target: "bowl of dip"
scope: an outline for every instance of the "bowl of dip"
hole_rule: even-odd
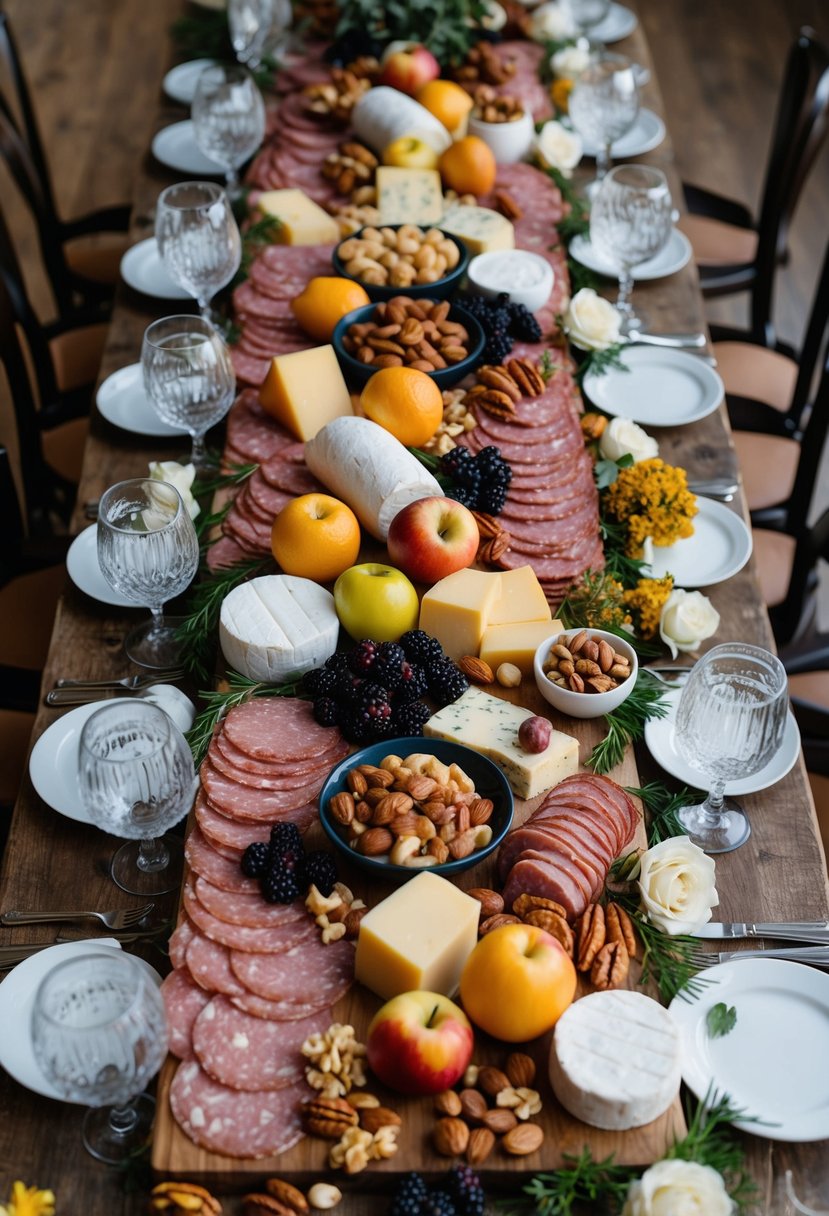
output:
[[[522,304],[531,312],[536,312],[546,304],[552,292],[554,281],[554,273],[548,262],[539,255],[526,250],[515,249],[490,252],[478,255],[470,261],[467,273],[470,286],[477,294],[493,298],[504,292],[508,293],[512,303]]]

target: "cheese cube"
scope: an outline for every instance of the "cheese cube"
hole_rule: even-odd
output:
[[[561,622],[548,620],[491,625],[486,629],[481,642],[480,657],[495,671],[501,663],[507,662],[519,667],[524,674],[532,673],[534,655],[539,645],[547,639],[564,630]]]
[[[301,441],[309,441],[328,423],[337,417],[353,415],[351,399],[333,346],[328,345],[275,356],[260,390],[260,403],[265,410]]]
[[[264,213],[275,216],[282,222],[277,238],[278,243],[296,246],[337,243],[341,237],[336,221],[299,189],[281,189],[262,193],[259,197],[257,207]]]
[[[463,967],[477,940],[480,903],[446,880],[425,870],[399,888],[365,914],[360,924],[355,961],[355,977],[383,999],[389,999],[403,992],[425,990],[452,996],[457,992]]]
[[[472,687],[456,701],[440,710],[429,719],[423,729],[424,736],[441,738],[465,745],[488,757],[501,769],[517,797],[531,799],[578,770],[579,760],[578,740],[553,729],[550,743],[543,753],[529,754],[518,745],[518,730],[522,721],[533,716],[533,712]]]
[[[434,585],[422,598],[419,627],[437,638],[450,658],[456,660],[465,655],[477,655],[492,609],[500,594],[501,574],[470,569],[464,569],[446,577]]]
[[[499,599],[490,615],[490,626],[515,622],[538,621],[551,622],[551,611],[543,590],[533,569],[529,564],[513,570],[501,572],[501,591]]]
[[[384,225],[406,223],[431,225],[440,223],[444,207],[440,175],[436,170],[409,169],[379,165],[376,171],[377,206],[380,213],[380,223]]]
[[[476,206],[456,205],[449,209],[440,222],[441,228],[463,240],[472,256],[491,251],[513,249],[515,245],[514,229],[512,223],[499,213],[490,209]]]

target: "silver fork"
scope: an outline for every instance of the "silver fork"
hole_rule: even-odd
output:
[[[7,970],[15,966],[26,959],[43,950],[51,948],[53,944],[63,944],[70,942],[83,943],[89,942],[93,944],[100,941],[99,937],[80,938],[57,935],[53,943],[49,942],[25,946],[8,946],[0,947],[0,971]],[[117,941],[122,945],[131,944],[151,935],[147,933],[117,934]]]
[[[90,918],[98,919],[108,928],[116,930],[126,929],[136,925],[154,910],[155,904],[150,902],[138,908],[122,909],[103,912],[90,910],[85,911],[35,912],[11,911],[0,914],[0,925],[11,926],[26,924],[71,921]]]
[[[829,969],[829,946],[805,946],[803,947],[778,947],[766,949],[749,949],[733,951],[714,951],[694,950],[688,955],[691,964],[702,969],[721,963],[744,959],[763,958],[773,958],[799,962]]]
[[[44,696],[45,704],[52,707],[63,707],[88,703],[98,699],[108,693],[141,695],[151,687],[158,683],[172,682],[181,677],[182,671],[174,671],[145,676],[127,677],[124,681],[92,682],[85,684],[81,682],[61,682]]]
[[[58,689],[71,688],[119,688],[131,691],[137,691],[148,687],[155,683],[170,682],[184,675],[183,668],[172,668],[164,670],[142,674],[137,674],[120,678],[112,678],[99,680],[62,678],[57,680],[54,687]]]

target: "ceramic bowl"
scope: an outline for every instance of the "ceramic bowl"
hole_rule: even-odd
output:
[[[530,150],[534,134],[534,126],[532,115],[525,109],[520,118],[510,122],[488,122],[479,117],[471,115],[468,124],[468,134],[481,138],[491,150],[498,164],[510,164],[524,160]]]
[[[447,232],[443,232],[443,237],[457,246],[459,253],[458,264],[442,278],[433,283],[423,284],[413,284],[409,287],[378,285],[367,283],[357,276],[347,272],[339,251],[346,240],[360,239],[365,230],[361,229],[339,243],[332,256],[332,262],[336,274],[359,283],[364,289],[371,300],[380,301],[388,300],[398,296],[407,296],[413,298],[445,299],[457,290],[466,271],[470,257],[469,250],[461,239]],[[399,224],[377,225],[378,228],[390,228],[396,231],[405,225]],[[418,225],[423,230],[424,226]]]
[[[603,640],[609,643],[617,653],[625,655],[630,661],[631,675],[614,689],[600,693],[578,692],[555,685],[545,673],[543,668],[552,646],[557,643],[567,644],[567,638],[573,639],[580,631],[578,627],[551,636],[539,645],[534,656],[534,675],[539,692],[545,700],[560,712],[575,718],[589,719],[602,716],[619,707],[627,698],[634,688],[638,672],[638,662],[636,652],[632,646],[617,635],[602,630],[588,629],[589,637],[597,642]]]
[[[527,250],[514,249],[488,252],[477,256],[471,260],[468,270],[469,284],[476,293],[493,299],[503,292],[508,292],[511,303],[522,304],[534,314],[548,302],[554,286],[554,272],[548,262],[538,254]]]
[[[451,387],[475,369],[481,360],[485,342],[485,334],[478,320],[465,309],[455,305],[450,309],[448,320],[462,323],[469,335],[468,356],[460,362],[428,373],[441,390]],[[376,304],[372,303],[352,311],[339,321],[334,331],[332,341],[344,375],[350,385],[362,387],[378,369],[361,362],[344,349],[343,339],[348,329],[352,324],[373,320]],[[397,295],[406,294],[398,290]]]

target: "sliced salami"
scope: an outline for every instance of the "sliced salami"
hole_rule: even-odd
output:
[[[199,902],[208,912],[225,922],[255,928],[269,928],[289,926],[303,928],[307,926],[314,927],[314,922],[309,916],[301,899],[288,904],[271,904],[265,901],[260,892],[253,894],[238,894],[221,890],[199,876],[193,886]]]
[[[180,968],[184,966],[187,947],[195,935],[195,930],[192,924],[186,917],[182,917],[169,939],[168,946],[168,952],[173,968]]]
[[[347,754],[348,744],[338,730],[330,729],[331,751],[306,760],[297,759],[286,762],[275,760],[262,761],[254,759],[236,747],[228,738],[224,731],[220,731],[214,738],[211,744],[236,769],[243,770],[257,776],[277,778],[286,789],[295,784],[302,784],[307,777],[314,774],[319,767],[336,763]]]
[[[257,928],[228,923],[209,912],[200,902],[190,884],[185,884],[183,895],[185,909],[196,927],[211,940],[240,951],[261,952],[279,951],[286,948],[286,941],[291,943],[291,937],[305,930],[305,925],[297,922],[301,927],[296,929],[293,924],[283,927]]]
[[[241,1011],[222,996],[216,996],[206,1005],[197,1018],[193,1030],[193,1052],[204,1070],[217,1081],[239,1091],[282,1090],[303,1080],[305,1061],[299,1049],[308,1035],[323,1032],[330,1023],[330,1009],[293,1022],[274,1022],[261,1019]]]
[[[310,778],[306,787],[289,790],[260,789],[238,783],[217,770],[207,757],[201,766],[200,777],[205,791],[211,803],[218,811],[240,821],[261,823],[273,821],[274,816],[289,817],[293,811],[301,809],[317,796],[327,773],[326,766],[321,769],[316,779]]]
[[[230,999],[234,1007],[253,1016],[267,1020],[281,1022],[300,1021],[328,1007],[319,1001],[312,1000],[305,1003],[286,1001],[270,1001],[247,991]]]
[[[241,994],[244,989],[231,970],[229,961],[230,953],[229,948],[213,941],[197,932],[187,949],[187,967],[195,983],[207,993],[212,995],[218,993],[230,996]]]
[[[214,886],[224,891],[258,896],[260,888],[257,880],[246,877],[241,870],[238,857],[229,858],[218,851],[204,836],[196,825],[189,834],[185,843],[185,857],[191,870],[208,881]]]
[[[281,954],[256,955],[235,951],[231,954],[230,964],[235,975],[250,992],[267,1000],[306,1003],[319,1000],[333,1005],[348,989],[353,981],[355,951],[352,943],[343,939],[324,946],[315,925],[316,939]]]
[[[324,755],[331,748],[332,736],[330,728],[322,727],[314,720],[310,702],[291,698],[270,698],[249,701],[232,709],[224,720],[224,729],[230,742],[254,759],[282,762]]]
[[[197,796],[194,808],[196,820],[203,833],[210,843],[219,846],[228,846],[241,852],[251,844],[264,838],[268,833],[263,831],[263,824],[255,822],[236,822],[221,814],[210,805],[202,790]],[[310,825],[318,819],[318,813],[316,804],[311,803],[297,811],[284,815],[271,817],[270,824],[286,820],[295,823],[301,832],[305,832]]]
[[[175,1120],[195,1143],[210,1151],[231,1157],[256,1159],[282,1153],[301,1139],[300,1102],[308,1093],[304,1083],[278,1090],[240,1092],[213,1080],[194,1059],[181,1065],[174,1076],[170,1091],[170,1107]]]
[[[171,972],[162,982],[160,991],[164,1002],[169,1034],[169,1050],[180,1059],[187,1060],[193,1056],[192,1037],[192,1029],[196,1019],[211,999],[193,980],[186,968],[182,967]]]

